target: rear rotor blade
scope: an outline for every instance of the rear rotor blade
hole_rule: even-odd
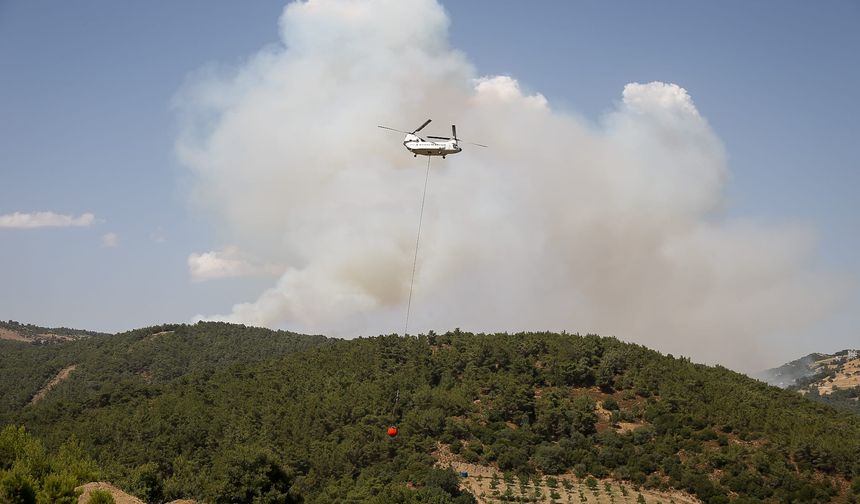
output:
[[[425,138],[429,138],[443,140],[450,140],[453,139],[449,137],[433,136],[428,136]]]
[[[457,139],[456,126],[454,125],[452,125],[452,135],[454,140],[456,141]]]
[[[427,119],[422,125],[413,131],[412,130],[412,134],[414,134],[421,130],[428,125],[431,121],[431,119]]]
[[[458,140],[459,143],[466,143],[472,145],[488,148],[488,146],[487,145],[471,142],[466,141]]]
[[[402,133],[407,134],[409,134],[409,132],[404,131],[388,127],[384,126],[378,125],[378,128],[385,129]]]

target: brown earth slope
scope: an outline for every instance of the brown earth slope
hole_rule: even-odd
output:
[[[0,327],[0,339],[15,341],[28,342],[32,340],[24,336],[18,332],[4,327]]]

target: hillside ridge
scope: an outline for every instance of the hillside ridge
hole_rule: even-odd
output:
[[[860,352],[856,349],[847,349],[831,354],[813,353],[780,366],[760,373],[759,377],[770,384],[798,392],[812,399],[852,413],[860,414]]]
[[[501,480],[532,481],[526,494],[552,498],[549,480],[575,485],[573,493],[557,491],[576,500],[589,477],[612,488],[591,497],[619,501],[622,491],[642,493],[646,501],[663,492],[714,504],[733,502],[849,502],[860,494],[860,419],[718,366],[706,366],[612,338],[579,334],[539,332],[477,334],[455,331],[404,337],[395,335],[339,340],[219,323],[151,327],[111,336],[44,346],[7,344],[13,353],[0,352],[0,378],[34,382],[36,390],[61,368],[77,362],[78,368],[37,404],[28,405],[6,390],[0,416],[6,423],[23,425],[53,450],[73,436],[101,469],[103,479],[144,501],[157,503],[190,497],[200,502],[247,501],[260,492],[278,496],[280,502],[437,502],[441,503],[496,502],[487,488],[470,486],[479,480],[459,477],[454,464],[439,466],[438,446],[446,446],[457,462],[498,472]],[[390,424],[399,427],[395,438],[385,434]],[[43,364],[48,378],[30,372]]]
[[[31,324],[22,323],[12,320],[0,321],[0,340],[16,341],[29,343],[44,344],[70,341],[93,336],[105,336],[111,334],[108,333],[63,327],[50,328]]]

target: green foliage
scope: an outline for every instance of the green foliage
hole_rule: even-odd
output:
[[[157,464],[152,462],[148,462],[134,468],[131,472],[130,478],[127,479],[124,485],[127,492],[137,496],[147,502],[157,502],[162,500],[164,493],[162,481],[162,475]]]
[[[555,474],[573,470],[579,477],[618,477],[640,485],[669,486],[691,492],[705,502],[719,502],[726,497],[778,501],[830,500],[837,486],[859,476],[856,453],[860,452],[860,419],[722,368],[697,365],[607,337],[541,333],[477,335],[461,333],[412,337],[385,336],[342,341],[222,324],[163,326],[43,347],[22,345],[9,355],[0,352],[0,380],[22,379],[27,393],[0,392],[0,416],[35,431],[44,446],[14,426],[0,432],[0,469],[6,474],[13,465],[29,477],[38,495],[47,476],[65,466],[74,479],[86,479],[97,467],[82,455],[92,455],[106,478],[151,503],[185,497],[212,502],[282,502],[302,496],[306,502],[459,502],[473,498],[459,493],[457,475],[433,468],[432,452],[443,442],[469,462],[497,464],[505,474],[505,486],[513,486],[512,474]],[[60,368],[78,363],[75,372],[36,405],[25,405],[34,392]],[[642,422],[644,426],[623,433],[600,421],[595,410],[598,400],[617,420]],[[395,424],[401,431],[395,439],[385,435],[386,426]],[[32,373],[14,359],[39,371]]]
[[[81,443],[77,438],[73,437],[61,445],[52,460],[50,465],[52,472],[63,472],[69,474],[77,483],[83,483],[97,480],[99,472],[95,462],[87,455]]]
[[[568,459],[567,454],[563,448],[558,445],[550,444],[544,444],[537,448],[534,456],[535,462],[542,472],[549,474],[561,474],[568,466]]]
[[[29,474],[39,479],[49,472],[50,463],[45,449],[41,442],[31,437],[22,426],[7,425],[0,433],[0,469],[9,469],[16,467],[23,469]]]
[[[112,494],[105,490],[96,489],[91,492],[90,491],[88,504],[115,504],[115,500]]]
[[[525,449],[519,447],[501,445],[497,448],[498,456],[496,461],[500,469],[505,470],[509,470],[521,472],[524,471],[528,471],[527,462],[528,464],[528,455]]]
[[[438,488],[450,495],[459,495],[459,477],[451,470],[445,470],[433,468],[427,471],[424,481],[424,486],[430,488]]]
[[[74,491],[78,485],[98,476],[94,462],[84,453],[79,444],[73,440],[64,444],[53,454],[48,453],[40,441],[34,438],[21,426],[7,425],[0,433],[0,503],[30,503],[34,502],[55,503],[76,503],[78,492]]]
[[[166,478],[163,483],[163,489],[165,500],[175,500],[194,495],[200,490],[198,489],[205,487],[208,480],[208,473],[204,471],[202,472],[188,459],[183,456],[177,456],[169,465],[171,469],[171,473]]]
[[[299,499],[289,495],[293,480],[285,468],[268,451],[245,448],[240,448],[227,454],[215,463],[215,473],[221,475],[216,482],[212,499],[217,504],[227,504],[235,502],[244,502],[258,504],[299,502]]]
[[[115,335],[79,331],[89,337],[47,345],[34,345],[0,339],[0,383],[16,383],[15,387],[0,387],[0,423],[6,423],[14,413],[23,409],[36,393],[62,369],[76,365],[69,379],[53,388],[44,402],[61,402],[73,411],[81,411],[86,407],[102,407],[112,404],[123,404],[156,387],[179,383],[192,374],[208,375],[231,366],[247,365],[323,344],[327,340],[320,336],[305,336],[281,331],[212,322],[190,325],[168,325],[149,327]]]
[[[36,501],[36,490],[37,484],[31,476],[25,472],[20,470],[11,470],[0,473],[0,503],[9,504],[34,504]]]
[[[595,402],[586,396],[576,398],[571,406],[571,432],[576,432],[587,436],[596,433],[597,416],[594,412],[595,408]]]
[[[77,482],[73,476],[65,473],[52,473],[47,476],[42,484],[41,490],[37,493],[37,502],[47,504],[76,504],[81,491],[75,490]]]

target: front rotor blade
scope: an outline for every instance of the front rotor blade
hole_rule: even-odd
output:
[[[431,121],[431,119],[427,119],[422,125],[412,132],[412,134],[414,134],[421,130],[428,125]]]
[[[378,128],[380,128],[398,132],[406,134],[409,134],[409,132],[404,131],[388,127],[384,126],[378,125]]]

